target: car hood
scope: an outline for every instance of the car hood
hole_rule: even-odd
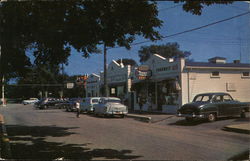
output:
[[[207,104],[209,103],[207,102],[191,102],[193,103],[189,103],[182,106],[183,108],[192,107],[190,106],[198,108],[202,105]]]
[[[193,103],[189,103],[182,106],[178,111],[179,112],[184,114],[188,114],[195,113],[199,112],[200,110],[201,105],[207,104],[209,102],[191,102]]]

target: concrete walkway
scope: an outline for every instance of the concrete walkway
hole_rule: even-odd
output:
[[[226,126],[225,125],[224,130],[229,131],[241,133],[250,134],[250,123],[242,123],[244,124],[230,125]]]
[[[150,123],[155,123],[166,120],[167,119],[174,117],[177,117],[173,114],[160,113],[156,112],[130,112],[127,116],[127,117],[134,118],[138,120]]]
[[[131,112],[127,115],[127,117],[133,118],[137,120],[149,123],[155,123],[166,120],[172,118],[174,118],[175,121],[182,118],[179,118],[173,114],[159,113],[141,112]],[[250,134],[250,122],[246,123],[245,123],[234,125],[228,125],[223,128],[223,130],[228,131],[236,132],[239,133]]]

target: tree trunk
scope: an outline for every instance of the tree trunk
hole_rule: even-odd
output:
[[[107,76],[107,50],[105,42],[104,45],[104,97],[108,97],[108,91]]]

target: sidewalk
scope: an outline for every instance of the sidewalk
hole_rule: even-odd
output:
[[[179,120],[184,118],[179,118],[173,114],[169,114],[158,112],[151,112],[141,111],[143,112],[135,111],[129,111],[129,115],[128,113],[127,117],[133,118],[137,120],[149,123],[155,123],[166,120],[172,118],[174,121]],[[222,128],[224,129],[222,130],[235,132],[239,133],[250,134],[250,122],[246,123],[245,121],[244,123],[238,124],[234,124],[228,125]],[[250,113],[249,115],[248,113],[247,118],[249,118]]]
[[[151,112],[141,111],[143,112],[135,111],[129,111],[128,115],[126,116],[129,117],[134,118],[139,120],[142,121],[150,123],[154,123],[162,121],[168,119],[172,117],[177,117],[173,114],[168,114],[156,111]]]
[[[250,123],[243,123],[241,124],[233,125],[229,125],[224,127],[224,130],[229,131],[241,133],[250,134]]]

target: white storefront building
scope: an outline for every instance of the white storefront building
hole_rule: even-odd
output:
[[[87,80],[86,87],[86,96],[89,97],[99,97],[100,95],[100,76],[94,73],[93,73],[89,75]]]
[[[141,106],[142,110],[147,111],[159,111],[169,113],[175,113],[180,106],[186,103],[191,102],[195,95],[208,92],[226,92],[232,95],[233,98],[244,102],[250,102],[250,64],[242,64],[237,61],[233,63],[226,63],[226,59],[221,57],[210,58],[208,62],[189,62],[182,58],[176,60],[168,59],[154,53],[141,67],[136,68],[131,72],[133,97],[132,109],[136,110],[140,110],[140,102],[144,102]]]

